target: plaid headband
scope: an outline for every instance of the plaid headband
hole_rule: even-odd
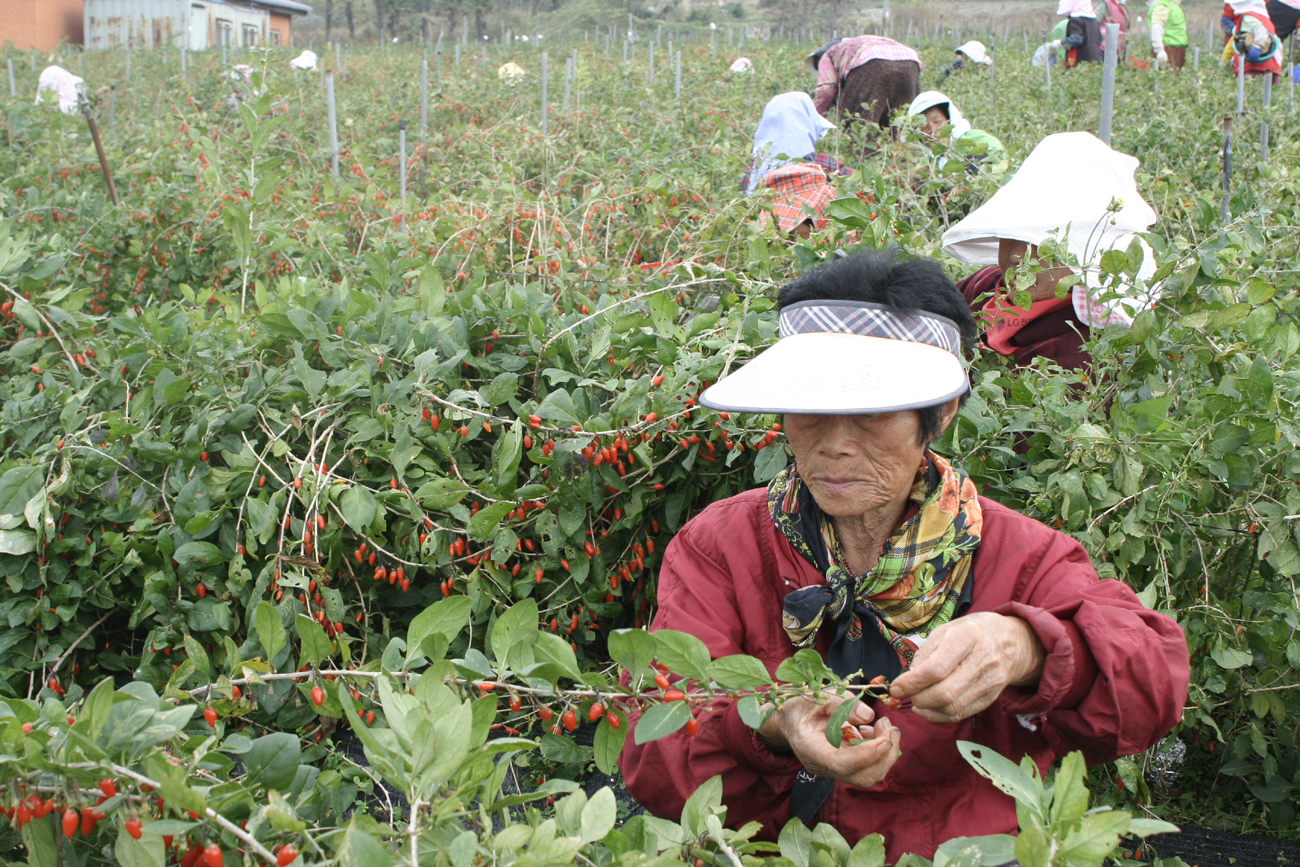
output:
[[[779,313],[779,338],[808,333],[833,332],[922,343],[942,349],[962,358],[960,330],[952,321],[936,315],[917,311],[908,312],[869,302],[839,301],[805,301],[787,306]]]

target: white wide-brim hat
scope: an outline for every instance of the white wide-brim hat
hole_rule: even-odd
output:
[[[907,311],[868,302],[813,300],[791,304],[781,310],[779,340],[735,372],[703,391],[699,403],[714,409],[737,412],[823,414],[877,414],[939,405],[968,392],[959,326],[944,317],[920,311]]]

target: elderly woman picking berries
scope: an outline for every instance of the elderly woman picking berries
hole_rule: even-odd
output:
[[[1126,584],[1099,579],[1082,547],[1070,537],[979,495],[972,480],[929,446],[952,421],[969,389],[963,355],[977,334],[967,303],[933,260],[902,261],[889,251],[834,259],[784,286],[779,295],[780,340],[703,394],[701,403],[724,411],[782,414],[794,462],[766,487],[715,503],[688,522],[668,547],[660,575],[658,612],[651,628],[683,630],[704,640],[714,658],[744,653],[761,659],[770,672],[801,648],[815,648],[832,671],[869,687],[850,714],[848,736],[838,749],[825,738],[826,723],[842,699],[785,701],[755,732],[743,723],[733,700],[720,698],[693,710],[697,727],[640,745],[628,737],[620,759],[630,793],[655,814],[675,818],[697,785],[720,773],[729,824],[761,823],[770,839],[790,817],[833,824],[851,843],[871,833],[883,834],[890,863],[907,851],[928,857],[948,838],[1016,831],[1015,804],[960,759],[958,740],[974,740],[1016,760],[1027,753],[1044,769],[1058,756],[1079,748],[1093,764],[1138,752],[1157,742],[1179,719],[1188,688],[1189,668],[1185,639],[1175,620],[1145,608]]]

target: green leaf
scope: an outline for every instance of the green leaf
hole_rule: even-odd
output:
[[[653,636],[643,629],[628,629],[613,630],[608,637],[608,650],[612,659],[635,677],[651,664],[655,654],[655,644]]]
[[[124,867],[162,867],[165,862],[164,840],[155,833],[144,833],[138,841],[125,831],[125,827],[120,827],[113,849],[114,861]]]
[[[879,834],[870,834],[858,841],[852,849],[846,867],[884,867],[885,861],[885,850],[883,837]]]
[[[1173,824],[1162,820],[1143,818],[1132,818],[1127,833],[1144,838],[1153,835],[1180,832],[1180,828]]]
[[[577,744],[569,738],[551,733],[546,733],[540,740],[541,754],[550,761],[562,764],[570,764],[583,762],[589,759],[591,755],[588,749]]]
[[[709,677],[721,686],[728,689],[754,689],[771,685],[772,681],[764,665],[754,657],[740,654],[715,659],[706,666]]]
[[[567,641],[552,633],[538,631],[533,649],[535,661],[540,665],[552,665],[561,674],[575,681],[580,681],[582,677],[573,648]]]
[[[958,741],[957,746],[963,757],[977,772],[991,781],[1000,790],[1009,795],[1041,819],[1047,818],[1043,810],[1041,781],[1035,779],[1014,763],[987,747],[967,741]]]
[[[1277,803],[1287,799],[1295,787],[1288,781],[1276,775],[1270,775],[1264,783],[1251,785],[1251,793],[1258,799],[1267,803]]]
[[[524,647],[531,647],[536,643],[539,632],[538,623],[538,608],[536,600],[528,598],[515,603],[498,617],[491,631],[491,645],[493,654],[500,666],[505,668],[508,664],[508,658],[518,658],[519,650]]]
[[[636,724],[634,742],[639,745],[670,735],[684,726],[691,717],[691,711],[686,701],[673,701],[652,706],[645,712]]]
[[[193,541],[180,546],[173,555],[173,559],[177,560],[179,572],[184,575],[196,570],[226,562],[227,559],[220,549],[211,543],[199,541]]]
[[[581,813],[580,831],[578,835],[584,844],[602,840],[614,827],[617,820],[618,808],[613,791],[607,786],[601,788],[588,800]]]
[[[27,857],[27,867],[56,867],[59,863],[58,850],[54,834],[54,820],[34,820],[23,826],[21,834]]]
[[[1214,649],[1210,654],[1211,658],[1221,667],[1227,670],[1234,670],[1250,664],[1253,660],[1253,656],[1248,652],[1229,647]]]
[[[1088,809],[1089,793],[1086,783],[1086,766],[1081,751],[1073,751],[1065,757],[1054,778],[1053,793],[1049,816],[1051,822],[1054,827],[1074,820],[1084,815]]]
[[[36,533],[26,529],[5,529],[0,531],[0,554],[15,556],[30,554],[36,550],[38,542]]]
[[[342,496],[339,501],[339,506],[346,524],[353,530],[359,533],[365,533],[378,514],[378,505],[376,499],[370,491],[361,485],[352,485]]]
[[[19,466],[9,470],[0,478],[0,528],[8,529],[19,526],[24,522],[22,518],[26,504],[41,489],[43,477],[42,468],[33,466]]]
[[[973,847],[981,854],[975,863],[981,867],[999,867],[1014,860],[1016,837],[1006,834],[975,837],[960,837],[951,839],[938,847],[935,858],[937,862],[940,857],[954,858],[958,853]]]
[[[260,601],[255,611],[254,622],[258,638],[266,652],[269,663],[287,643],[286,632],[280,612],[269,601]]]
[[[1015,858],[1021,867],[1049,867],[1050,855],[1050,847],[1044,831],[1036,825],[1021,828],[1014,847]]]
[[[455,638],[468,623],[473,602],[469,596],[451,596],[432,604],[411,620],[407,634],[407,650],[404,666],[409,666],[414,659],[422,655],[421,649],[426,639],[435,634],[441,634],[449,641]]]
[[[758,730],[775,709],[770,707],[763,711],[759,696],[755,695],[748,695],[741,698],[737,703],[737,710],[743,722],[754,730]]]
[[[609,709],[598,725],[593,740],[594,759],[598,770],[612,777],[618,770],[617,762],[627,735],[628,722],[616,709]],[[612,715],[619,717],[620,727],[614,730],[609,721]]]
[[[544,419],[557,422],[564,426],[581,425],[582,421],[577,417],[579,413],[570,394],[563,389],[557,389],[546,396],[537,409],[536,414]]]
[[[254,740],[252,746],[242,757],[247,773],[246,783],[286,791],[292,786],[300,764],[300,743],[297,735],[287,732],[275,732]]]
[[[295,619],[295,627],[301,642],[301,654],[300,665],[316,665],[329,657],[332,651],[331,643],[324,630],[316,620],[300,613]]]
[[[722,809],[723,783],[720,775],[715,775],[701,784],[685,803],[682,811],[680,824],[683,829],[695,836],[703,834],[707,827],[707,817],[715,814]]]
[[[785,450],[777,444],[772,444],[759,451],[754,463],[754,481],[759,484],[764,484],[772,480],[787,465],[787,456]]]
[[[674,630],[659,630],[651,634],[655,641],[655,656],[660,663],[679,676],[693,679],[703,682],[709,680],[708,667],[710,663],[710,656],[706,645],[694,635]]]
[[[487,401],[490,406],[496,406],[504,403],[517,394],[518,374],[511,372],[505,372],[498,375],[486,386],[481,391],[482,395]]]
[[[856,696],[851,696],[842,702],[830,716],[825,728],[825,736],[832,746],[839,748],[842,743],[842,728],[846,723],[854,708],[859,702]]]
[[[783,827],[778,838],[778,844],[781,855],[789,860],[797,867],[812,867],[811,861],[812,849],[812,832],[798,819],[790,819]]]
[[[490,538],[495,532],[502,519],[515,510],[515,504],[506,502],[497,502],[482,508],[470,518],[466,528],[469,536],[475,539],[484,540]]]
[[[1058,848],[1057,855],[1066,865],[1099,865],[1118,848],[1120,836],[1126,832],[1131,818],[1127,812],[1111,810],[1085,816],[1065,837]]]

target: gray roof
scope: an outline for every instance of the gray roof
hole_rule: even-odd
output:
[[[245,0],[245,2],[249,2],[254,5],[266,7],[291,13],[304,15],[313,12],[312,7],[304,3],[296,2],[293,0]]]

